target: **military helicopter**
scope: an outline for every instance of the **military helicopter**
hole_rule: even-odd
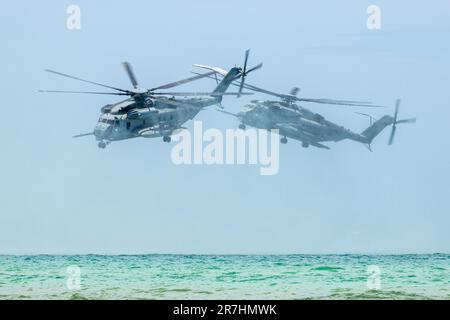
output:
[[[306,148],[311,145],[320,148],[331,149],[322,143],[328,141],[340,141],[346,139],[353,140],[365,144],[371,152],[371,143],[376,136],[387,126],[392,125],[391,134],[389,140],[389,145],[393,144],[397,124],[415,122],[416,118],[398,120],[398,113],[400,105],[400,100],[396,100],[395,112],[394,117],[386,115],[372,123],[374,118],[367,114],[362,114],[370,117],[371,125],[361,133],[356,133],[341,126],[327,120],[322,116],[296,104],[295,102],[304,102],[361,107],[381,107],[383,106],[374,105],[369,102],[326,99],[310,99],[298,97],[299,88],[293,88],[289,94],[283,94],[277,93],[248,84],[243,84],[241,81],[241,84],[233,83],[233,85],[255,91],[278,97],[280,100],[276,101],[266,100],[267,101],[252,100],[251,103],[246,105],[244,109],[236,114],[221,110],[218,111],[237,117],[240,123],[238,128],[245,129],[247,125],[262,129],[278,129],[281,136],[280,142],[284,144],[288,142],[288,137],[302,142],[302,146]],[[202,66],[196,65],[196,66],[214,71],[222,77],[227,71],[218,67]]]
[[[289,138],[301,141],[304,148],[311,146],[326,149],[331,149],[321,142],[333,141],[335,142],[348,139],[365,144],[371,152],[371,144],[374,138],[388,126],[392,125],[391,134],[389,140],[389,145],[393,144],[397,124],[415,122],[416,118],[397,120],[400,103],[400,99],[398,99],[396,104],[394,117],[386,115],[373,123],[361,133],[356,133],[344,127],[327,120],[321,115],[299,106],[291,107],[293,105],[282,102],[277,103],[265,101],[255,101],[246,106],[248,110],[239,112],[235,114],[221,110],[220,111],[234,116],[238,118],[240,122],[239,128],[245,129],[247,125],[262,129],[278,129],[281,136],[280,142],[286,144]]]
[[[158,90],[171,88],[209,76],[215,73],[214,71],[188,78],[149,89],[141,89],[139,85],[130,63],[124,61],[123,65],[133,86],[132,90],[127,90],[76,77],[71,75],[47,69],[45,71],[61,76],[107,88],[117,92],[70,91],[52,90],[40,90],[40,92],[61,93],[74,93],[128,96],[129,98],[114,104],[108,104],[101,108],[101,114],[93,132],[75,135],[75,138],[94,135],[98,143],[98,147],[103,149],[113,141],[123,140],[138,137],[150,138],[163,137],[163,142],[170,142],[172,134],[179,130],[183,129],[182,124],[195,117],[204,107],[220,104],[224,95],[233,95],[252,94],[242,92],[242,87],[239,93],[227,93],[226,91],[232,82],[240,78],[244,79],[249,73],[262,67],[262,62],[247,71],[248,49],[245,54],[244,68],[233,67],[224,76],[213,92],[159,92]],[[184,98],[174,98],[180,95]]]

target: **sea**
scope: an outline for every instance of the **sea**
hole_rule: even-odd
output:
[[[0,255],[0,299],[180,299],[330,299],[337,300],[360,299],[450,299],[450,254],[404,255],[196,255],[149,254],[145,255],[42,255],[25,256]]]

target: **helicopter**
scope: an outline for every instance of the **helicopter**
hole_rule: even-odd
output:
[[[226,92],[232,82],[240,78],[244,79],[249,73],[263,67],[261,63],[247,70],[247,65],[249,50],[245,51],[245,60],[243,68],[236,66],[230,69],[212,92],[162,92],[158,90],[171,88],[209,76],[216,73],[212,71],[149,89],[141,89],[130,63],[122,62],[125,70],[134,88],[129,90],[119,88],[84,79],[67,74],[48,69],[44,70],[50,73],[114,90],[113,92],[80,91],[40,90],[40,92],[55,93],[71,93],[128,96],[128,98],[117,103],[105,105],[101,109],[101,114],[95,127],[92,132],[75,135],[74,138],[94,135],[98,143],[98,147],[103,149],[113,141],[116,141],[139,137],[149,138],[162,137],[164,142],[171,142],[171,136],[180,130],[185,129],[182,125],[189,120],[194,118],[203,108],[213,105],[220,104],[224,95],[234,95],[238,96],[252,94],[248,92],[244,93],[241,88],[238,93],[230,93]],[[183,98],[174,98],[181,95]]]
[[[412,123],[416,122],[416,118],[404,119],[398,120],[398,115],[400,103],[400,99],[397,99],[396,103],[394,116],[385,115],[371,124],[367,129],[360,133],[354,132],[344,127],[327,120],[320,114],[312,112],[305,108],[297,106],[292,110],[292,106],[282,102],[277,103],[264,101],[265,102],[255,101],[251,105],[247,105],[248,111],[241,111],[235,114],[221,110],[217,110],[232,115],[238,118],[240,122],[239,128],[245,130],[246,125],[262,129],[278,129],[281,136],[280,142],[285,145],[288,141],[288,138],[301,141],[303,147],[308,148],[310,145],[318,148],[331,149],[322,142],[333,141],[335,142],[347,139],[362,143],[366,145],[371,152],[371,144],[374,138],[388,126],[392,125],[392,128],[388,144],[392,146],[394,139],[397,125],[403,123]]]
[[[241,111],[236,114],[222,110],[218,111],[234,116],[240,121],[239,128],[245,130],[247,125],[261,129],[278,129],[281,136],[280,142],[285,145],[289,138],[301,141],[303,147],[313,146],[318,148],[331,149],[322,142],[333,141],[335,142],[348,139],[365,144],[370,151],[372,140],[388,126],[392,125],[388,144],[393,145],[397,124],[416,122],[416,118],[398,120],[398,114],[401,101],[397,98],[394,116],[385,115],[378,120],[365,113],[360,114],[370,117],[370,126],[361,133],[356,133],[342,126],[327,120],[321,115],[299,105],[294,102],[303,102],[360,107],[371,107],[378,108],[384,106],[374,105],[370,102],[326,99],[312,99],[296,97],[300,89],[295,87],[287,94],[278,93],[257,87],[252,84],[242,83],[232,83],[232,85],[258,92],[278,97],[281,100],[253,100]],[[215,67],[199,65],[193,65],[198,67],[214,71],[221,76],[226,75],[226,70]],[[216,77],[206,76],[210,78]]]

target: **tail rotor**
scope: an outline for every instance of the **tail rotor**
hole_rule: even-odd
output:
[[[416,122],[416,118],[403,119],[399,120],[398,119],[398,114],[401,101],[402,100],[398,99],[396,101],[395,111],[393,120],[391,133],[390,135],[388,144],[391,145],[393,144],[395,136],[397,124],[404,123],[414,123]]]
[[[248,48],[245,53],[244,65],[240,73],[241,80],[237,97],[239,98],[241,96],[243,88],[244,88],[245,81],[245,77],[251,72],[261,68],[264,65],[261,63],[247,70],[248,57],[249,57],[250,50]]]

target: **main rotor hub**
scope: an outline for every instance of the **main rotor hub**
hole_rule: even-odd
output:
[[[130,90],[133,94],[137,95],[141,94],[144,94],[148,92],[146,89],[138,88],[134,88]]]

